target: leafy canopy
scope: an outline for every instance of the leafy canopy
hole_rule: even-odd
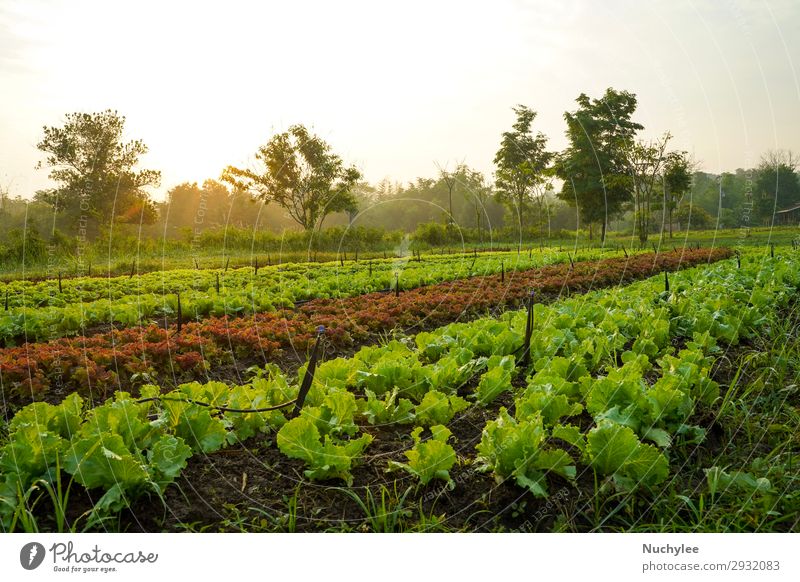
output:
[[[601,222],[606,225],[609,219],[620,212],[623,204],[630,199],[630,177],[628,173],[627,155],[634,142],[635,133],[644,127],[630,120],[637,107],[637,100],[634,94],[609,88],[600,99],[591,99],[584,93],[577,98],[578,110],[563,114],[567,124],[568,147],[559,157],[555,166],[556,175],[564,182],[559,197],[571,206],[578,208],[582,219],[588,223]]]
[[[262,169],[258,170],[242,169],[230,166],[223,171],[222,179],[242,190],[256,192],[258,197],[267,202],[273,202],[284,208],[292,219],[308,231],[319,227],[326,216],[334,212],[355,210],[356,201],[352,191],[361,177],[360,172],[353,166],[345,167],[341,158],[331,151],[330,145],[302,125],[292,125],[287,131],[274,136],[256,152],[255,156]]]
[[[531,126],[538,113],[525,106],[519,105],[513,108],[517,118],[510,131],[503,132],[500,147],[495,156],[497,196],[498,200],[507,206],[511,214],[524,221],[529,214],[532,201],[538,198],[540,202],[549,181],[549,170],[554,154],[546,150],[547,138],[541,131],[534,135]]]
[[[141,140],[123,141],[125,118],[112,109],[97,113],[69,113],[63,126],[44,127],[44,137],[36,146],[47,156],[36,168],[50,167],[49,178],[59,184],[55,188],[38,192],[35,198],[53,205],[58,212],[65,212],[77,219],[82,215],[96,223],[107,224],[112,220],[120,222],[153,222],[156,216],[155,208],[143,188],[160,185],[160,172],[153,170],[135,170],[141,156],[147,153],[148,148]]]

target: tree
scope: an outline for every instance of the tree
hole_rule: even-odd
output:
[[[675,213],[675,218],[678,222],[679,230],[684,224],[687,231],[691,229],[706,229],[714,224],[714,217],[708,212],[690,201],[679,206]]]
[[[57,212],[65,213],[80,221],[104,225],[113,220],[124,222],[154,221],[156,216],[153,204],[143,188],[160,185],[160,172],[146,169],[135,171],[141,157],[149,150],[141,140],[122,142],[125,118],[112,109],[97,113],[68,113],[63,127],[44,127],[44,137],[36,147],[47,155],[45,161],[37,164],[37,170],[46,164],[50,169],[49,178],[60,185],[55,188],[37,192],[36,199],[51,204]]]
[[[775,211],[788,208],[800,201],[800,183],[796,174],[797,158],[791,151],[768,151],[762,158],[760,164],[755,173],[754,196],[754,205],[757,216],[765,223],[769,223],[773,220]]]
[[[448,202],[448,226],[458,223],[453,204],[453,191],[460,191],[464,200],[468,202],[475,211],[476,227],[482,237],[482,227],[481,214],[485,209],[491,189],[485,182],[485,176],[480,172],[469,168],[465,163],[461,162],[451,172],[438,166],[439,170],[439,181],[447,192]]]
[[[197,183],[183,183],[172,188],[167,194],[168,207],[165,211],[169,226],[177,228],[182,227],[189,227],[196,231],[200,231],[225,225],[230,218],[230,213],[232,209],[232,195],[227,186],[215,180],[207,179],[203,183],[201,188]]]
[[[696,164],[689,160],[687,151],[675,151],[668,154],[664,170],[663,181],[663,206],[666,211],[670,240],[673,236],[673,212],[684,196],[690,189],[692,185],[692,178]]]
[[[660,181],[667,161],[666,147],[672,135],[667,132],[661,138],[647,142],[639,141],[631,146],[628,158],[630,175],[633,180],[630,181],[634,206],[634,223],[639,239],[642,244],[647,242],[650,229],[651,207],[656,184]]]
[[[591,99],[583,93],[576,100],[579,106],[575,112],[563,114],[567,124],[568,147],[559,156],[555,165],[556,175],[564,182],[559,197],[568,204],[579,209],[580,218],[588,224],[591,239],[591,224],[601,222],[601,240],[604,241],[607,225],[610,219],[621,211],[622,205],[631,199],[630,187],[631,179],[629,171],[628,156],[633,145],[635,134],[644,127],[630,120],[638,104],[635,94],[608,88],[601,99]]]
[[[464,164],[457,164],[455,171],[449,171],[445,168],[443,168],[437,164],[440,179],[444,182],[448,192],[448,213],[447,222],[448,226],[453,224],[455,221],[453,213],[453,204],[452,195],[458,180],[458,174],[463,172]]]
[[[439,174],[434,178],[420,178],[404,185],[384,181],[377,184],[372,193],[366,196],[360,184],[355,190],[359,207],[365,210],[358,215],[358,225],[368,227],[381,227],[392,230],[401,229],[412,233],[420,223],[442,222],[442,218],[448,216],[449,190],[444,179]],[[478,239],[484,234],[487,227],[498,228],[502,225],[504,207],[494,200],[492,189],[482,174],[463,164],[451,171],[455,177],[452,200],[453,222],[463,227],[467,225],[479,228]]]
[[[331,147],[319,137],[310,133],[303,125],[293,125],[285,132],[273,136],[266,145],[260,147],[255,156],[262,168],[258,170],[240,169],[229,165],[224,171],[221,179],[243,190],[254,192],[256,196],[267,203],[274,202],[286,210],[290,217],[307,231],[319,228],[327,215],[334,212],[355,210],[356,202],[352,190],[361,178],[360,172],[354,167],[345,167],[342,159],[331,151]]]
[[[476,225],[478,231],[479,241],[484,242],[482,216],[487,214],[487,206],[489,200],[492,194],[492,189],[490,185],[486,183],[484,175],[480,172],[464,166],[461,173],[464,183],[464,197],[468,202],[472,198],[473,206],[475,211]],[[491,227],[491,222],[486,226]]]
[[[517,214],[523,226],[530,215],[531,205],[537,201],[541,211],[544,195],[550,180],[550,167],[554,157],[553,153],[546,150],[548,138],[542,133],[533,134],[531,128],[537,113],[526,106],[519,105],[513,108],[517,118],[511,130],[503,133],[500,147],[495,156],[494,163],[497,168],[495,175],[498,200],[506,206],[512,214]]]

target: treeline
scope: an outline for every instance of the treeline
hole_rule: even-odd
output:
[[[123,141],[125,118],[114,111],[68,114],[62,126],[46,127],[37,148],[45,155],[39,166],[48,169],[54,187],[34,193],[33,202],[9,198],[7,191],[0,191],[0,260],[7,263],[50,253],[79,253],[82,246],[128,246],[127,252],[151,246],[191,248],[216,240],[231,241],[233,231],[248,233],[243,238],[282,241],[319,250],[340,245],[343,235],[353,247],[370,244],[379,249],[412,232],[411,240],[430,245],[470,242],[542,240],[580,229],[604,239],[609,228],[636,236],[643,245],[652,234],[671,237],[675,229],[769,225],[776,211],[800,204],[800,187],[795,156],[789,152],[767,152],[757,167],[716,176],[703,172],[685,151],[670,150],[671,134],[645,141],[641,136],[644,127],[635,120],[637,96],[610,88],[599,99],[579,94],[575,109],[564,113],[568,146],[562,151],[549,150],[549,137],[532,129],[538,113],[523,104],[513,108],[517,118],[510,129],[501,133],[491,178],[463,164],[407,184],[391,183],[367,184],[357,168],[347,165],[326,142],[300,124],[273,136],[256,151],[251,167],[228,166],[217,179],[172,186],[163,202],[154,201],[148,191],[161,185],[160,171],[139,168],[139,158],[148,152],[142,140]]]

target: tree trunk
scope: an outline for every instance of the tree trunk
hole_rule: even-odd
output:
[[[606,239],[606,219],[604,218],[602,222],[601,231],[601,244],[604,244]]]
[[[672,239],[673,237],[672,213],[672,208],[670,203],[670,206],[668,210],[669,212],[669,219],[668,217],[669,223],[669,238]]]
[[[593,238],[592,224],[591,221],[588,225],[589,240],[591,241]]]
[[[647,228],[646,218],[644,204],[640,195],[639,214],[639,218],[638,222],[640,243],[643,245],[647,242],[648,237]]]
[[[452,188],[450,188],[449,191],[449,222],[450,224],[454,223],[453,213],[452,198]]]
[[[476,211],[476,225],[478,232],[480,242],[484,242],[483,241],[482,231],[481,226],[480,207],[477,201],[475,205]]]

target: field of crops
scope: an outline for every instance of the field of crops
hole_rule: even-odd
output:
[[[6,347],[0,350],[0,383],[5,420],[0,438],[0,523],[5,531],[788,531],[799,526],[798,413],[800,255],[789,246],[775,250],[679,249],[670,252],[492,253],[309,265],[299,264],[221,271],[173,271],[115,278],[10,283],[1,289],[10,305],[0,324]]]
[[[412,288],[479,275],[521,271],[550,264],[593,260],[611,256],[622,256],[622,251],[603,250],[559,251],[549,249],[545,251],[471,253],[454,255],[410,255],[398,258],[326,263],[293,263],[281,265],[259,265],[231,270],[173,270],[118,277],[85,277],[39,281],[21,280],[0,284],[0,297],[4,298],[4,311],[0,316],[0,342],[9,345],[73,335],[101,326],[130,327],[156,320],[177,321],[180,300],[181,316],[188,322],[212,316],[241,315],[270,312],[311,299],[322,298],[337,299],[373,292]]]

